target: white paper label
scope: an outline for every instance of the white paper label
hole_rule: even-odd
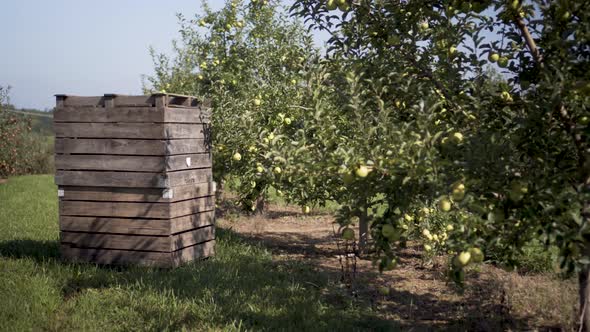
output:
[[[163,198],[166,199],[172,199],[173,197],[173,189],[165,189],[163,192]]]
[[[58,197],[63,197],[64,195],[65,194],[63,189],[58,189]]]
[[[212,188],[213,192],[216,192],[216,188],[217,186],[216,182],[213,182],[212,184]]]
[[[186,161],[187,166],[191,166],[191,159],[192,158],[188,157],[187,156]]]

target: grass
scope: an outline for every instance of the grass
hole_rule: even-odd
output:
[[[60,261],[58,247],[57,193],[51,175],[12,177],[0,187],[0,331],[47,330],[127,331],[132,330],[224,330],[228,331],[251,330],[380,330],[396,329],[391,322],[381,320],[366,308],[361,308],[345,303],[328,303],[326,294],[335,288],[324,274],[319,273],[310,265],[295,261],[274,261],[272,256],[264,247],[246,243],[234,232],[219,230],[218,235],[217,255],[212,259],[192,263],[174,270],[133,267],[107,267],[88,264],[71,264]]]

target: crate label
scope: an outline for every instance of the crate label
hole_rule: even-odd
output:
[[[215,192],[216,192],[217,186],[216,182],[214,180],[212,183],[212,191]]]
[[[58,189],[57,193],[58,195],[58,197],[64,197],[64,193],[65,194],[63,189]]]
[[[173,189],[165,189],[163,192],[163,198],[166,199],[172,199],[173,197]]]
[[[188,165],[190,168],[191,164],[191,157],[187,157],[186,160],[187,167]]]

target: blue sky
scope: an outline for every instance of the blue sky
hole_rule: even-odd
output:
[[[141,94],[141,75],[152,73],[153,66],[148,49],[150,45],[160,51],[170,51],[172,38],[178,38],[178,26],[175,14],[179,12],[191,16],[200,11],[201,0],[118,0],[85,1],[75,0],[6,0],[0,8],[0,28],[3,46],[0,55],[0,85],[11,85],[11,103],[18,107],[49,108],[54,106],[54,94],[63,93],[81,95],[101,95],[105,93]],[[213,9],[220,8],[225,1],[211,0],[210,4]]]

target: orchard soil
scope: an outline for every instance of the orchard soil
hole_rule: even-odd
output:
[[[334,232],[337,228],[331,214],[318,212],[304,215],[298,207],[279,204],[269,204],[264,214],[245,215],[237,210],[231,198],[226,198],[219,208],[218,227],[233,230],[247,241],[262,245],[272,252],[276,264],[296,260],[312,265],[317,272],[330,276],[330,289],[322,289],[327,301],[337,306],[358,306],[370,310],[380,317],[405,330],[418,331],[445,330],[470,331],[519,331],[524,330],[555,331],[571,331],[576,327],[575,316],[577,304],[576,284],[574,280],[562,280],[555,273],[527,274],[506,271],[488,263],[472,267],[466,272],[466,284],[463,291],[445,278],[446,259],[442,258],[428,264],[423,262],[419,245],[413,242],[401,252],[400,263],[394,270],[381,273],[366,259],[356,259],[356,276],[351,284],[342,283],[342,273],[339,255],[343,254],[342,244]]]

